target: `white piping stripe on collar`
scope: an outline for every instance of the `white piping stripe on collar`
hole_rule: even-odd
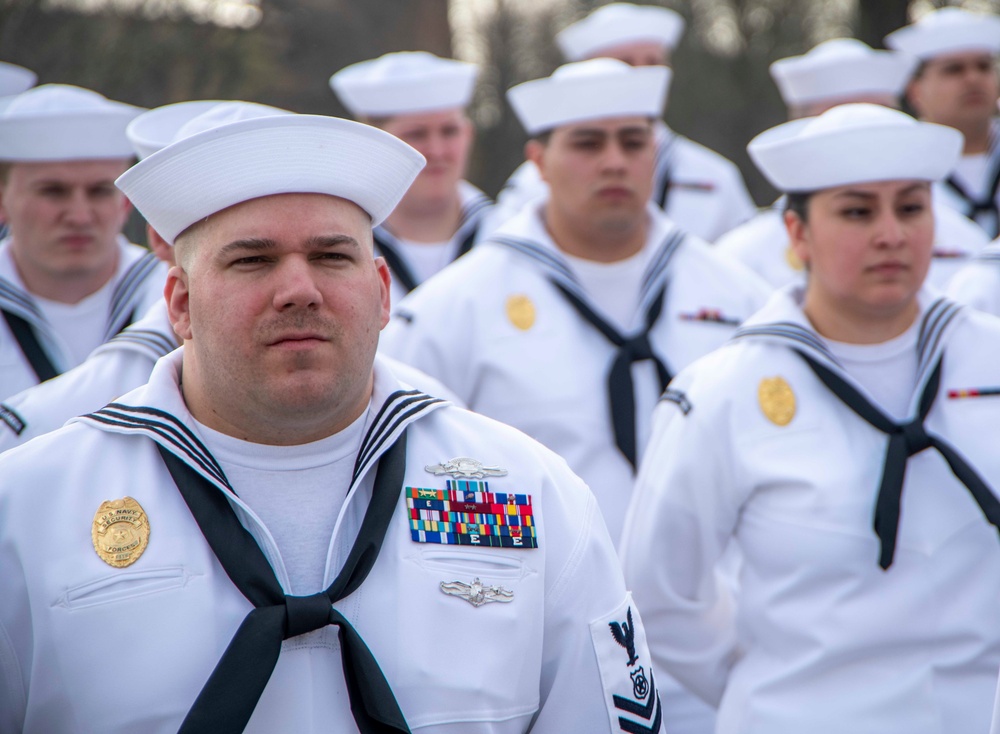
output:
[[[654,192],[659,193],[670,180],[673,166],[673,161],[677,148],[678,135],[667,129],[656,150],[654,168]]]
[[[222,490],[236,494],[217,461],[193,432],[176,417],[165,411],[148,407],[140,407],[113,403],[100,410],[79,419],[101,429],[124,433],[135,433],[146,436],[175,455]],[[359,452],[352,481],[352,487],[410,423],[432,410],[450,405],[448,401],[431,397],[416,390],[404,391],[400,390],[392,394],[382,407]]]
[[[492,237],[487,241],[511,248],[535,260],[556,279],[586,303],[590,303],[590,299],[566,261],[558,253],[531,240],[502,235]],[[658,293],[673,257],[686,237],[686,233],[674,226],[656,249],[656,252],[644,271],[640,296],[640,306],[644,307],[651,298]]]
[[[134,344],[144,348],[155,359],[164,356],[177,348],[177,343],[167,335],[155,330],[129,327],[118,334],[99,348],[99,350],[109,345]]]
[[[535,260],[547,270],[564,282],[573,286],[579,291],[580,287],[575,275],[564,260],[547,248],[542,247],[530,240],[502,235],[492,237],[487,241],[508,247]]]
[[[10,281],[0,277],[0,307],[6,306],[6,309],[31,321],[45,323],[44,316],[32,298],[24,291]]]
[[[730,339],[735,340],[746,338],[773,338],[784,341],[785,340],[793,342],[789,347],[797,349],[797,343],[803,345],[816,352],[828,361],[839,365],[823,340],[814,332],[798,324],[791,322],[774,322],[757,326],[746,326],[738,328]]]
[[[918,365],[918,382],[922,382],[928,369],[937,358],[943,337],[949,326],[961,310],[961,306],[944,297],[940,297],[931,304],[922,317],[919,329],[917,343]],[[814,331],[792,322],[777,322],[768,324],[739,328],[730,339],[735,340],[745,338],[768,338],[792,343],[785,345],[793,349],[799,349],[803,346],[819,356],[843,373],[843,368],[836,359],[822,338]]]
[[[948,327],[961,310],[962,306],[942,297],[934,301],[923,318],[918,336],[917,349],[919,357],[918,373],[922,376],[936,359],[942,338]]]
[[[460,215],[459,225],[450,241],[462,238],[474,226],[478,226],[483,215],[487,209],[493,206],[493,202],[482,191],[477,193],[463,200]],[[387,245],[391,247],[397,247],[400,241],[394,234],[387,229],[384,223],[373,228],[373,236],[377,245]]]
[[[407,425],[428,412],[451,405],[448,401],[430,396],[418,390],[400,390],[391,394],[381,407],[359,449],[352,480],[352,485],[365,474],[371,465],[385,449],[393,443]]]
[[[104,337],[104,342],[120,331],[125,319],[134,307],[134,302],[142,286],[159,265],[160,259],[150,252],[143,255],[127,269],[117,284],[113,293],[107,328]],[[135,314],[135,318],[143,314]]]
[[[132,432],[147,436],[182,460],[206,478],[225,491],[234,492],[222,468],[197,436],[185,425],[170,413],[149,407],[130,406],[118,403],[111,403],[100,410],[82,417],[81,421],[94,423],[96,427],[107,426],[123,433]]]

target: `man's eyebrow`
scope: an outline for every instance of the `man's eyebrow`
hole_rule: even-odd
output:
[[[603,128],[577,128],[569,132],[570,137],[598,136],[605,136],[608,134]]]
[[[219,256],[225,256],[237,251],[242,252],[258,252],[267,251],[276,248],[276,244],[273,240],[265,238],[243,238],[231,242],[222,247],[219,252]]]
[[[308,239],[306,243],[309,247],[318,248],[338,247],[345,246],[356,247],[360,248],[360,243],[355,238],[348,235],[319,235]]]

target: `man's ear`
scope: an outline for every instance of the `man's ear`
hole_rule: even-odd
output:
[[[169,269],[164,290],[164,297],[167,303],[169,319],[178,338],[182,340],[190,340],[193,335],[190,318],[189,301],[188,274],[179,266],[175,265]]]
[[[381,312],[380,329],[386,326],[390,318],[391,302],[391,273],[387,264],[383,257],[375,257],[375,264],[380,282]]]
[[[547,180],[544,165],[544,157],[545,147],[539,140],[531,139],[525,143],[524,150],[524,154],[525,158],[535,164],[543,180]]]

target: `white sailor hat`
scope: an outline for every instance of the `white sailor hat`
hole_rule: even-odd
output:
[[[628,43],[649,41],[658,43],[670,50],[675,47],[684,29],[684,19],[677,13],[664,7],[635,5],[630,3],[611,3],[596,10],[583,19],[568,26],[556,34],[556,42],[565,58],[573,62],[597,55],[604,49]]]
[[[477,65],[451,59],[445,59],[423,51],[411,51],[386,54],[378,58],[353,64],[333,74],[329,80],[330,86],[347,109],[356,117],[379,117],[466,107],[471,100],[478,71]]]
[[[32,71],[23,67],[5,62],[0,62],[0,113],[13,101],[13,99],[19,94],[34,86],[37,81],[37,75]]]
[[[423,156],[392,135],[368,125],[326,116],[289,114],[268,116],[226,124],[180,139],[136,164],[115,181],[156,232],[171,245],[186,228],[210,215],[247,200],[283,193],[321,193],[351,200],[367,212],[376,226],[390,214],[425,163]]]
[[[0,62],[0,97],[19,94],[31,88],[37,82],[37,75],[32,71],[26,68],[13,64],[5,62]]]
[[[885,37],[885,42],[890,48],[910,54],[924,60],[940,55],[970,51],[985,51],[995,55],[1000,53],[1000,18],[994,15],[969,11],[953,7],[947,7],[925,14],[917,22],[894,31]]]
[[[69,85],[47,84],[27,90],[16,96],[0,113],[0,161],[49,161],[132,158],[134,154],[125,133],[126,125],[143,110],[137,107],[109,100],[97,92]]]
[[[144,112],[132,120],[126,128],[126,133],[137,156],[143,159],[174,141],[220,125],[265,116],[292,113],[286,110],[261,104],[239,101],[209,100],[197,100],[169,104]]]
[[[567,124],[597,119],[638,115],[657,118],[663,111],[671,74],[670,68],[659,66],[632,67],[621,61],[609,58],[598,58],[562,65],[549,77],[522,83],[508,90],[507,97],[518,118],[530,136]]]
[[[763,132],[749,142],[748,151],[755,164],[775,187],[786,192],[809,192],[849,184],[894,180],[920,180],[935,181],[944,178],[958,162],[963,145],[963,135],[952,127],[918,121],[902,112],[874,104],[855,103],[837,106],[818,116],[794,120]]]
[[[849,99],[864,96],[884,95],[896,97],[901,94],[917,63],[916,59],[908,54],[874,50],[857,39],[839,38],[822,42],[803,55],[781,59],[771,64],[770,71],[787,105],[803,105],[826,100]]]

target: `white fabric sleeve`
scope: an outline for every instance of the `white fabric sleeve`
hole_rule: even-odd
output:
[[[995,701],[993,715],[991,726],[989,734],[1000,734],[1000,684],[998,687]]]
[[[713,424],[710,408],[689,400],[682,390],[673,384],[669,393],[676,401],[662,400],[654,414],[653,432],[642,462],[626,519],[620,550],[625,577],[644,616],[654,666],[669,673],[711,705],[718,705],[737,651],[732,592],[719,567],[739,514],[733,463],[734,450],[725,425]]]
[[[3,401],[3,407],[15,414],[0,422],[0,453],[30,439],[61,427],[70,418],[92,412],[148,381],[154,362],[150,357],[138,351],[120,349],[98,352],[75,368],[50,380],[27,389]],[[13,426],[17,419],[23,421],[23,429],[19,434]]]
[[[747,189],[739,170],[733,163],[726,167],[726,174],[723,179],[722,192],[725,198],[725,206],[723,210],[728,215],[719,221],[719,234],[714,240],[738,226],[752,219],[757,213],[757,207]]]
[[[960,270],[952,277],[947,286],[947,295],[957,302],[970,306],[978,310],[1000,316],[1000,263],[979,263],[973,262]]]
[[[379,353],[418,370],[437,380],[450,390],[462,405],[473,405],[475,370],[467,359],[455,355],[475,354],[475,348],[469,340],[474,340],[478,330],[471,321],[473,314],[453,297],[454,290],[448,285],[451,275],[446,268],[402,300],[394,315],[381,333],[378,348]],[[469,343],[454,343],[462,340]]]
[[[574,519],[572,527],[575,541],[563,570],[549,588],[547,595],[542,674],[541,705],[532,727],[534,732],[573,731],[590,732],[661,731],[662,710],[639,612],[626,591],[614,548],[593,496],[590,492],[583,516]],[[623,726],[621,719],[632,723]],[[550,542],[556,539],[549,532]]]

